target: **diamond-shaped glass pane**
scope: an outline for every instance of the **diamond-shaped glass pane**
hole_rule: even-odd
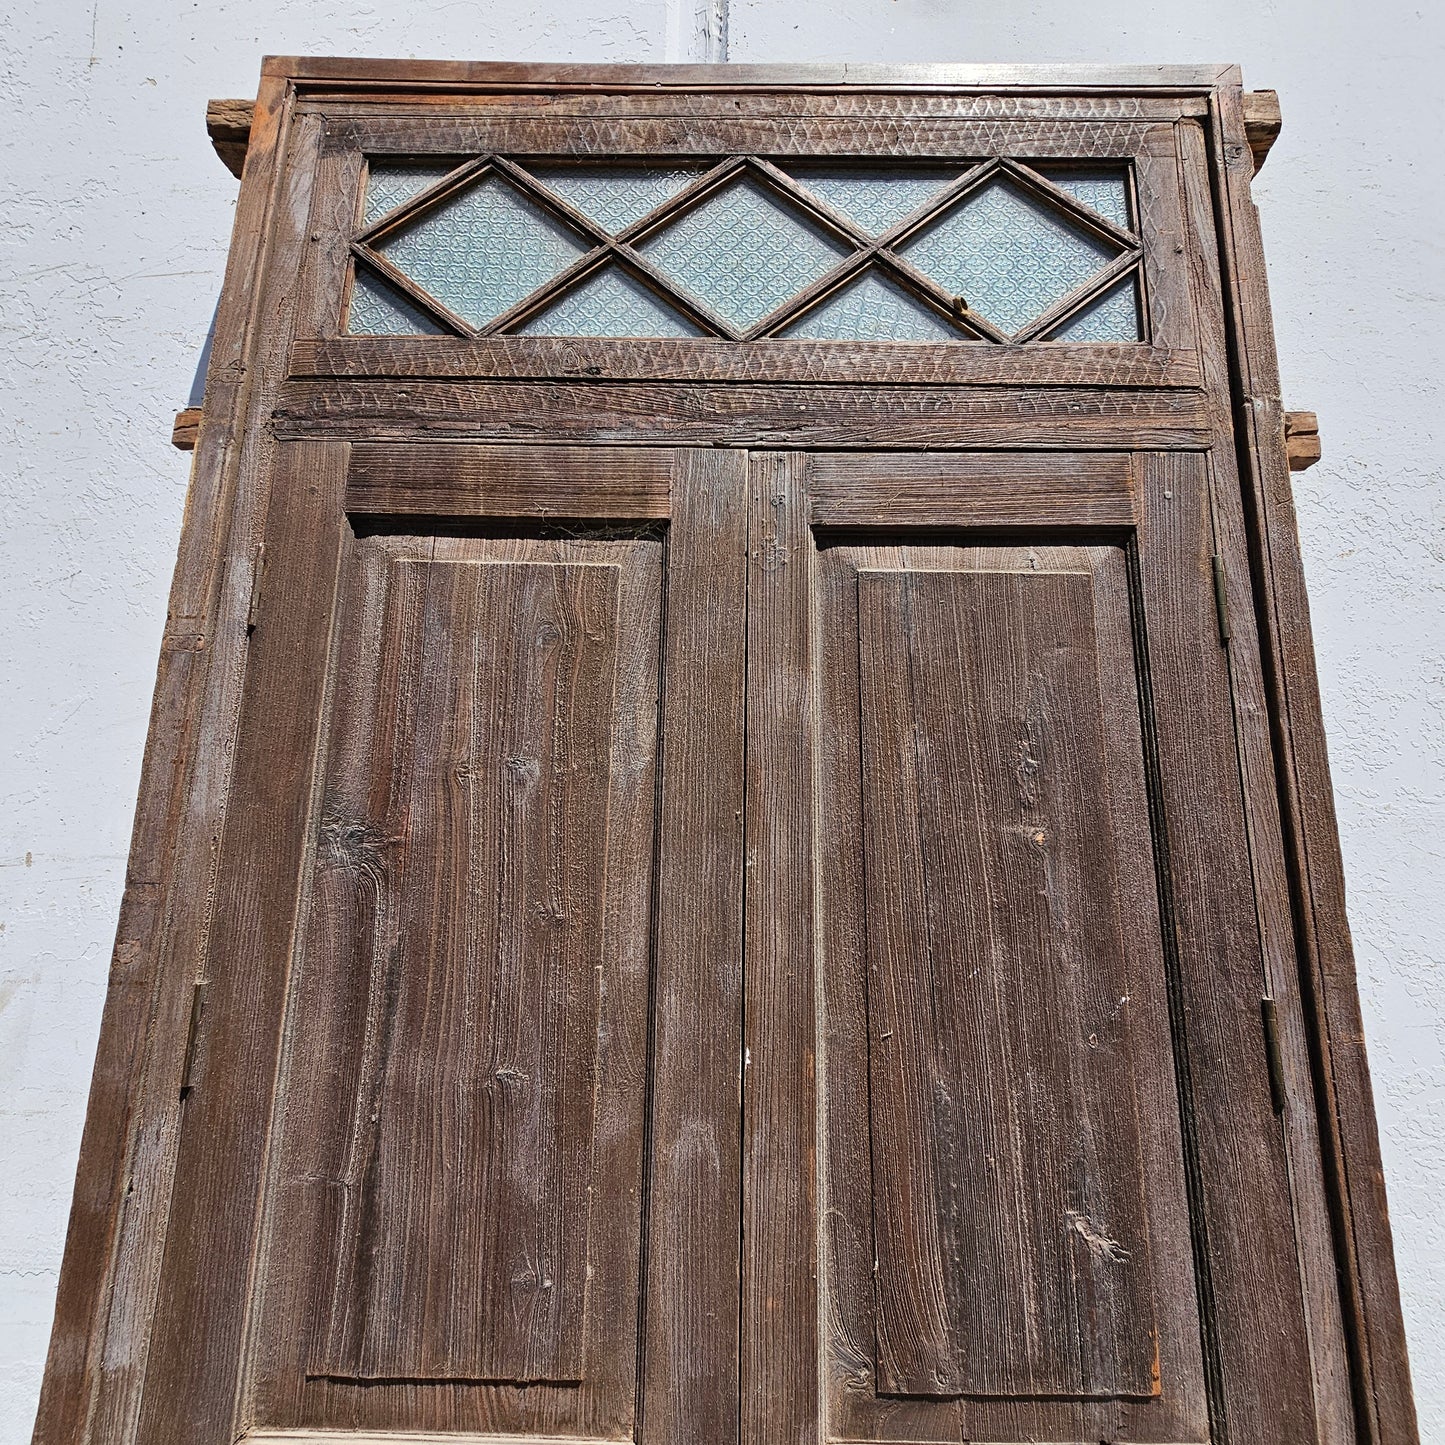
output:
[[[478,182],[441,203],[377,245],[390,261],[455,313],[474,324],[482,325],[530,295],[590,248],[585,241],[508,182],[489,172]]]
[[[1140,339],[1137,281],[1132,276],[1105,293],[1048,335],[1047,339],[1053,341],[1092,342],[1135,341]]]
[[[518,333],[542,336],[580,336],[625,338],[697,337],[705,334],[699,327],[665,304],[642,283],[614,266],[593,274],[564,294],[561,298],[517,328]]]
[[[453,161],[427,162],[411,160],[374,159],[369,162],[364,217],[365,224],[370,225],[448,174],[457,164]]]
[[[962,340],[960,333],[935,312],[924,306],[897,283],[871,270],[838,290],[781,333],[786,338],[929,342]]]
[[[530,168],[536,177],[559,194],[575,208],[613,234],[622,231],[692,183],[702,171],[702,167],[635,167],[556,166]]]
[[[857,169],[793,170],[792,176],[818,197],[871,235],[880,235],[924,204],[960,174],[958,169],[913,170],[896,168],[892,170]]]
[[[1100,166],[1060,168],[1035,166],[1039,173],[1122,229],[1132,231],[1126,177],[1123,167]]]
[[[351,334],[380,335],[431,335],[448,334],[429,316],[404,295],[359,266],[353,280],[347,329]]]
[[[976,191],[900,249],[912,263],[1004,331],[1013,334],[1078,288],[1118,253],[1115,248],[1071,225],[1052,209],[1004,181],[995,180]]]
[[[724,187],[644,242],[641,248],[659,269],[736,327],[749,328],[832,267],[850,248],[813,226],[755,182],[741,179]]]

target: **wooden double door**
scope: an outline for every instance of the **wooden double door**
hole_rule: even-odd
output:
[[[857,80],[822,71],[459,66],[282,59],[266,63],[222,301],[36,1445],[819,1445],[820,1441],[912,1445],[1412,1445],[1413,1426],[1295,541],[1236,72],[906,69]]]
[[[1236,1440],[1322,1439],[1311,1356],[1341,1328],[1297,1215],[1287,1163],[1288,1114],[1260,1018],[1281,941],[1260,936],[1261,869],[1242,788],[1268,743],[1247,703],[1259,680],[1247,621],[1223,644],[1214,573],[1228,595],[1241,560],[1198,453],[897,453],[293,443],[282,449],[211,926],[223,945],[204,994],[139,1419],[146,1443],[221,1441],[240,1398],[249,1439],[333,1430],[668,1442],[837,1439],[1205,1442],[1226,1414]],[[1284,989],[1285,1037],[1300,1036],[1293,994]]]

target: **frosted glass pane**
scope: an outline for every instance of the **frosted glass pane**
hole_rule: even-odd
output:
[[[377,246],[393,264],[458,315],[480,326],[525,298],[590,249],[587,243],[507,182],[491,173],[464,191],[454,195]]]
[[[1125,173],[1121,167],[1056,168],[1037,166],[1039,173],[1122,229],[1132,230]]]
[[[692,183],[703,172],[701,167],[648,168],[596,167],[532,167],[534,176],[559,194],[576,209],[614,234],[641,218]]]
[[[811,225],[757,184],[746,180],[732,182],[643,243],[641,248],[666,275],[741,330],[751,326],[834,266],[850,248]]]
[[[665,304],[652,291],[626,273],[614,267],[599,271],[565,293],[559,300],[517,328],[518,334],[549,336],[581,336],[622,338],[695,337],[705,334],[699,327]]]
[[[958,168],[923,171],[897,168],[890,171],[846,169],[815,171],[796,169],[791,174],[804,186],[871,235],[880,235],[921,206],[961,174]]]
[[[358,265],[353,282],[347,331],[352,334],[381,335],[432,335],[449,334],[409,299]]]
[[[364,220],[366,225],[370,225],[448,174],[457,164],[453,161],[429,162],[377,160],[369,162]]]
[[[1108,291],[1049,335],[1047,340],[1084,342],[1136,341],[1140,339],[1136,280],[1130,276],[1124,282]]]
[[[1014,333],[1078,288],[1118,253],[1115,248],[1074,228],[1053,211],[1005,182],[995,180],[969,195],[939,221],[900,248],[901,254],[949,291],[964,298],[970,308],[1008,333]]]
[[[930,342],[962,340],[960,333],[938,314],[925,307],[899,285],[871,270],[847,285],[781,333],[787,338]]]

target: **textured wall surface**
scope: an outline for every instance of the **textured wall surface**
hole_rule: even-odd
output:
[[[223,267],[236,186],[208,148],[201,117],[207,97],[253,94],[263,52],[594,61],[717,58],[726,43],[731,60],[1241,61],[1248,83],[1281,91],[1286,129],[1255,189],[1265,227],[1287,404],[1319,411],[1327,459],[1297,483],[1369,1039],[1424,1438],[1445,1442],[1445,725],[1442,720],[1445,559],[1439,432],[1445,362],[1441,195],[1434,106],[1445,32],[1441,9],[1395,0],[1224,0],[1188,7],[1137,0],[1043,0],[1013,7],[952,0],[731,0],[572,0],[557,6],[422,0],[385,8],[362,0],[213,0],[207,4],[63,0],[5,6],[1,62],[8,101],[0,164],[0,456],[0,671],[6,694],[0,713],[0,1445],[28,1440],[45,1348],[189,462],[167,444],[172,413],[184,403]]]

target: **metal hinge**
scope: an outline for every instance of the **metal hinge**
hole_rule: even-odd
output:
[[[1279,1037],[1276,999],[1266,996],[1261,999],[1261,1015],[1271,1096],[1274,1113],[1283,1115],[1286,1108],[1286,1092],[1282,1056]]]
[[[1228,646],[1231,636],[1228,614],[1225,571],[1223,561],[1219,553],[1214,553],[1211,560],[1214,596],[1220,642],[1224,646]]]
[[[254,552],[250,596],[246,624],[248,635],[255,630],[259,617],[261,590],[265,559],[265,543],[258,543]]]
[[[199,1027],[202,1015],[205,984],[197,982],[194,986],[180,1089],[180,1093],[183,1098],[190,1092],[192,1085],[192,1073],[199,1036]]]

